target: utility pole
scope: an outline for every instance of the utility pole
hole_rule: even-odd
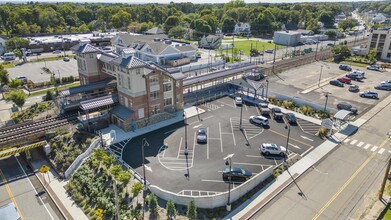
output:
[[[232,46],[232,62],[234,62],[234,39],[235,33],[233,33],[233,37]]]
[[[252,47],[253,44],[251,42],[251,46],[250,49],[251,47],[250,52],[250,63],[252,63],[252,57],[251,53],[253,48]]]
[[[384,192],[385,187],[388,177],[389,171],[390,173],[391,163],[391,158],[390,156],[388,163],[384,178],[383,179],[383,180],[379,194],[379,200],[381,200]],[[390,139],[391,137],[391,133],[389,132],[387,132],[388,139]]]

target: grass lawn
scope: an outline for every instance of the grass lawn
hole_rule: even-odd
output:
[[[391,211],[389,208],[383,218],[385,220],[391,220]]]
[[[2,64],[4,68],[12,68],[16,66],[12,63],[8,63],[6,64]]]
[[[274,43],[270,43],[252,40],[247,40],[243,41],[235,41],[234,43],[234,47],[238,49],[239,51],[242,50],[245,55],[249,55],[250,54],[251,44],[253,49],[256,49],[261,52],[264,50],[272,49],[273,50],[275,49],[275,45]],[[283,46],[277,45],[277,49],[285,48],[287,47]],[[232,40],[231,42],[227,41],[229,42],[223,42],[226,44],[232,43]],[[228,52],[231,52],[231,49],[229,49]],[[225,52],[224,50],[223,54]]]
[[[81,85],[80,84],[80,82],[78,81],[76,82],[60,86],[56,87],[58,88],[58,90],[74,87]],[[41,90],[33,92],[32,93],[31,91],[30,96],[34,96],[45,95],[47,91],[47,90]],[[54,88],[53,88],[49,89],[49,90],[54,91]]]
[[[345,64],[353,66],[361,67],[365,67],[369,65],[367,64],[359,63],[347,61],[343,61],[338,64]]]
[[[37,59],[39,60],[35,59],[33,59],[29,62],[36,62],[51,61],[62,60],[63,58],[63,56],[55,56],[57,57],[41,58]],[[71,59],[73,59],[75,55],[73,54],[71,54],[67,56]]]

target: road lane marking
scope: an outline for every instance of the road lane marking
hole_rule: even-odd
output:
[[[371,145],[372,144],[367,144],[364,148],[364,149],[368,149]]]
[[[320,209],[312,219],[313,220],[315,220],[319,218],[322,214],[331,204],[341,193],[350,183],[361,171],[374,157],[376,154],[375,152],[371,154],[371,155],[355,172],[344,184],[342,187],[340,187],[338,191],[331,197],[329,201],[327,201],[325,205]],[[389,140],[389,138],[386,138],[380,146],[380,148],[384,148],[383,147]]]
[[[203,125],[201,124],[198,125],[194,126],[193,125],[193,129],[195,129]],[[196,123],[197,123],[197,122],[196,121]]]
[[[207,138],[207,160],[209,160],[209,142]],[[209,129],[207,126],[207,137],[209,137]]]
[[[377,150],[378,148],[379,147],[375,146],[370,150],[373,152]]]
[[[222,139],[221,126],[220,121],[219,123],[219,128],[220,140],[221,148],[221,152],[223,152],[223,148]]]
[[[202,119],[202,121],[209,119],[215,116],[209,116],[207,117]]]
[[[350,139],[348,138],[344,140],[344,143],[346,143],[350,141]]]
[[[233,164],[243,165],[256,166],[261,166],[261,167],[265,165],[261,164],[257,164],[251,163],[247,163],[233,162]]]
[[[300,155],[302,157],[308,153],[308,152],[314,148],[312,145],[311,147]]]
[[[230,118],[230,122],[232,135],[233,136],[234,146],[236,146],[236,142],[233,130],[232,121],[231,119],[233,118]]]
[[[357,144],[357,147],[361,147],[364,143],[365,142],[361,142]]]
[[[258,107],[255,107],[257,111],[258,115],[262,115],[261,114],[259,110]]]
[[[182,141],[182,137],[181,137],[178,151],[177,158],[179,158],[180,154]]]
[[[21,220],[23,220],[24,219],[21,213],[21,209],[19,207],[13,194],[5,177],[1,169],[0,170],[0,175],[3,180],[3,182],[5,186],[7,192],[12,202],[13,202],[17,209],[18,214],[19,213]]]
[[[313,141],[313,139],[311,139],[305,136],[300,135],[301,138],[311,141]]]
[[[354,140],[349,144],[353,145],[357,142],[359,141],[355,140]]]
[[[382,154],[385,150],[386,149],[382,148],[378,151],[378,154]]]
[[[291,144],[290,142],[289,145],[295,148],[300,149],[301,149],[299,146]]]

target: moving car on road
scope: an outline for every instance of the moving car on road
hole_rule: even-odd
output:
[[[287,152],[285,147],[279,146],[277,144],[271,143],[263,143],[259,148],[261,152],[262,153],[266,155],[271,155],[271,154],[275,155],[279,155],[283,157],[286,155],[286,151]]]
[[[351,105],[351,104],[345,102],[341,102],[337,104],[337,109],[340,110],[345,110],[350,111],[355,114],[357,114],[358,110]]]
[[[347,77],[343,77],[336,79],[341,82],[346,84],[350,84],[351,83],[351,79]]]
[[[252,123],[257,124],[263,126],[267,126],[269,123],[268,119],[266,117],[262,116],[250,116],[249,121]]]
[[[337,80],[331,80],[329,83],[332,85],[340,87],[344,87],[344,83],[341,82]]]
[[[227,180],[229,176],[231,176],[231,180],[234,179],[242,179],[246,180],[251,178],[252,174],[252,172],[241,168],[239,167],[231,167],[231,172],[229,168],[230,167],[226,167],[223,171],[222,176],[224,180]]]
[[[197,132],[197,143],[207,143],[207,136],[206,129],[204,128],[199,128],[199,130]]]
[[[283,119],[283,115],[280,108],[275,107],[274,106],[271,110],[272,117],[276,120],[281,120]]]
[[[359,92],[359,96],[361,97],[370,98],[377,99],[378,97],[378,93],[377,93],[373,91],[362,91],[364,92]]]

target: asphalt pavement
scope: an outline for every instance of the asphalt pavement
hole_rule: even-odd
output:
[[[13,202],[18,211],[18,212],[22,219],[27,220],[31,219],[32,220],[41,219],[43,220],[64,219],[44,189],[35,176],[21,157],[15,157],[11,157],[0,160],[0,175],[1,179],[0,190],[0,207],[9,203]]]

